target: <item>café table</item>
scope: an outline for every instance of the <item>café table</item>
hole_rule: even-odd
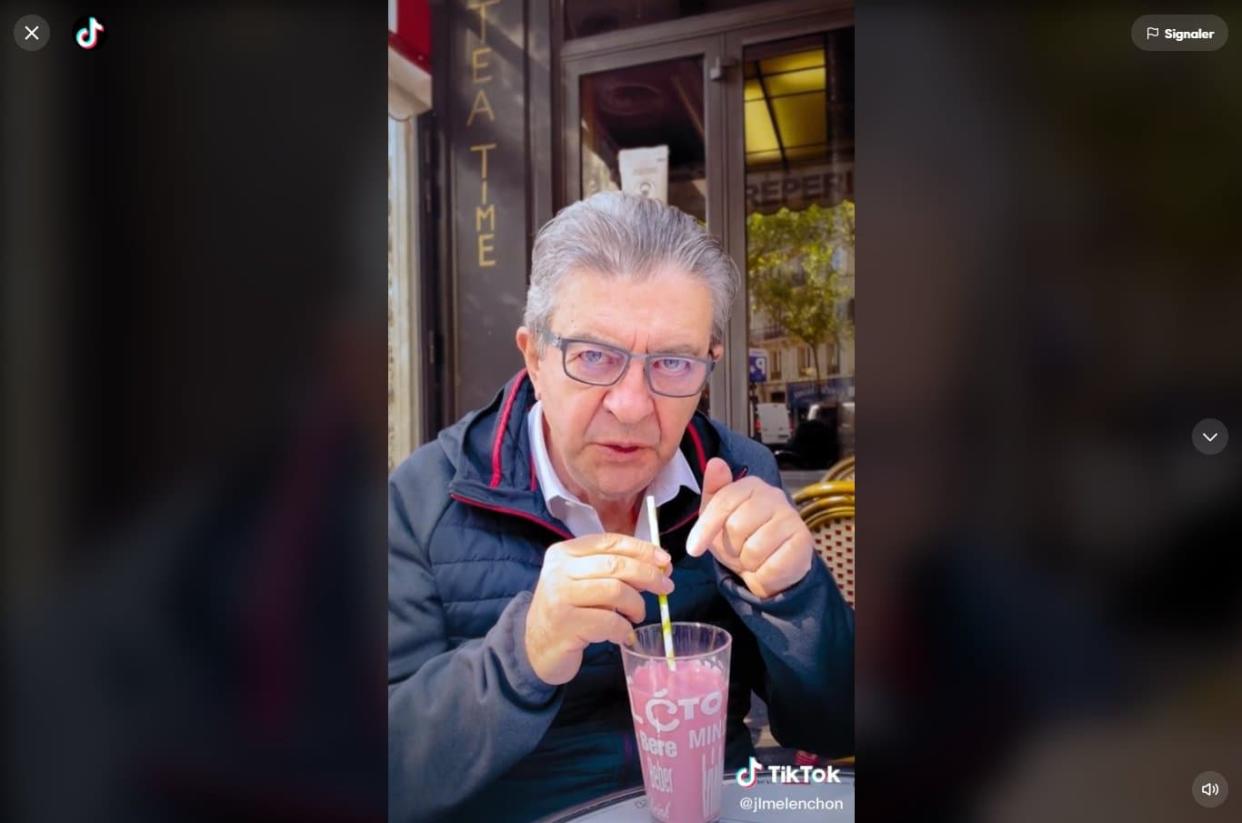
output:
[[[750,788],[740,787],[732,776],[725,780],[722,792],[720,823],[792,823],[796,821],[830,821],[834,823],[851,823],[854,819],[854,771],[841,769],[839,783],[800,784],[773,783],[768,775],[760,775],[758,782]],[[639,786],[618,791],[543,818],[539,823],[649,823],[653,819],[648,812],[644,789]]]

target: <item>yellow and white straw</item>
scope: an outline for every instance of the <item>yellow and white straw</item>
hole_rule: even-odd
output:
[[[670,670],[676,670],[671,621],[667,597],[665,594],[657,594],[661,617],[662,632],[667,663]],[[651,542],[660,547],[659,532],[655,501],[653,496],[648,495],[645,501]],[[664,570],[667,574],[671,574],[671,568]]]

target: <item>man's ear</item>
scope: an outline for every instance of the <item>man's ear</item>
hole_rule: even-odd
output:
[[[537,398],[540,394],[540,358],[537,348],[537,335],[526,327],[518,327],[515,337],[516,346],[522,354],[525,366],[535,388]]]
[[[723,357],[724,347],[722,343],[718,343],[709,347],[709,356],[718,360]]]

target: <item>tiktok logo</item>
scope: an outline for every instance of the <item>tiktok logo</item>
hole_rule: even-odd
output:
[[[755,785],[758,779],[758,772],[763,770],[764,765],[753,756],[750,757],[748,766],[738,770],[736,776],[736,782],[740,787],[749,789]]]
[[[81,19],[75,24],[77,28],[75,39],[78,46],[84,50],[93,50],[102,43],[105,27],[93,15],[88,18]]]

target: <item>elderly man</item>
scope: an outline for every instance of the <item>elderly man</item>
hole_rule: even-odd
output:
[[[405,460],[390,479],[389,548],[389,778],[391,819],[527,820],[642,781],[619,650],[637,624],[659,620],[654,596],[667,592],[673,619],[719,624],[735,638],[725,743],[727,769],[745,766],[753,750],[744,722],[753,690],[768,702],[773,734],[784,745],[835,755],[851,751],[853,722],[853,615],[813,550],[811,536],[785,495],[770,451],[695,411],[717,359],[738,282],[737,270],[719,244],[689,216],[653,201],[610,192],[569,206],[542,228],[535,242],[525,319],[515,338],[526,364],[487,407],[469,414]],[[655,496],[662,550],[654,546],[639,508],[646,494]]]

